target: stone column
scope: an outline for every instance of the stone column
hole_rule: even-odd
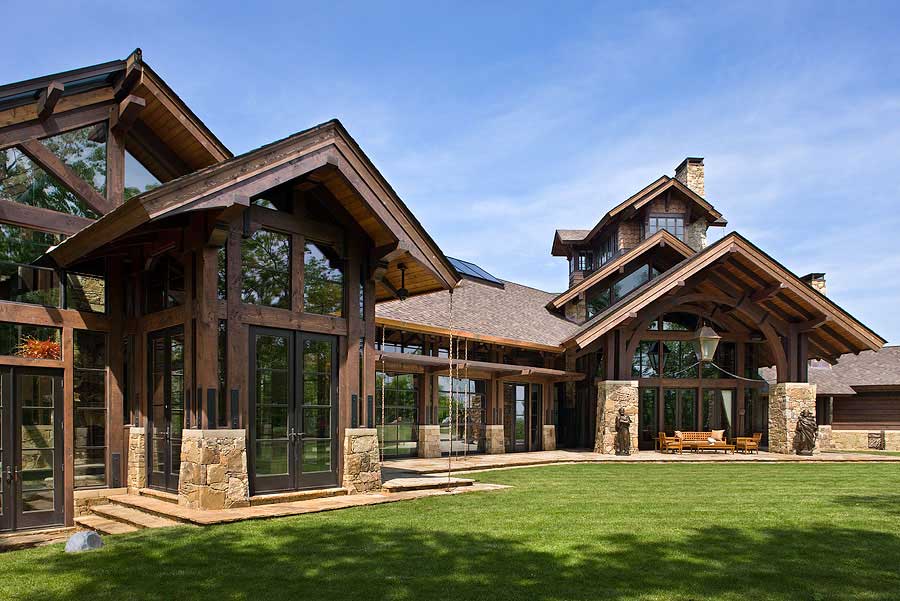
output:
[[[769,416],[768,427],[769,451],[775,453],[791,454],[795,451],[794,440],[797,421],[802,410],[809,410],[815,416],[816,402],[816,385],[804,383],[778,383],[769,390]]]
[[[129,431],[128,444],[127,475],[126,485],[129,492],[133,494],[142,488],[146,488],[147,484],[147,474],[146,470],[147,464],[145,428],[141,427],[131,427]]]
[[[556,450],[556,438],[555,425],[542,425],[542,449],[545,451],[552,451]]]
[[[421,458],[437,458],[441,456],[440,439],[440,425],[418,425],[418,439],[417,456]]]
[[[182,440],[178,500],[179,504],[193,509],[210,510],[243,507],[249,507],[249,482],[246,449],[246,429],[218,429],[214,430],[184,429],[182,433]]]
[[[377,435],[377,428],[347,428],[344,433],[343,460],[344,471],[342,481],[344,486],[351,494],[368,492],[380,490],[382,485],[381,468]]]
[[[504,426],[499,424],[486,425],[485,440],[485,454],[501,454],[505,453],[504,433]]]
[[[631,418],[630,436],[631,440],[631,454],[638,453],[638,381],[633,381],[597,380],[598,396],[595,452],[605,454],[615,454],[615,426],[616,416],[620,408],[624,408],[625,414]]]

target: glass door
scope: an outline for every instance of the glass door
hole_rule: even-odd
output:
[[[641,388],[639,391],[640,398],[639,421],[639,450],[651,450],[655,448],[655,440],[658,435],[658,388]]]
[[[148,430],[150,442],[148,446],[148,483],[151,487],[173,492],[178,490],[182,436],[184,420],[184,362],[183,351],[184,341],[183,328],[179,326],[165,330],[148,334],[149,382],[149,395]]]
[[[298,333],[297,337],[300,350],[301,362],[302,391],[295,410],[296,419],[289,434],[294,443],[299,461],[299,469],[295,469],[294,489],[337,485],[336,463],[337,445],[336,431],[337,417],[337,384],[336,337]]]
[[[529,426],[530,438],[528,446],[529,450],[533,451],[537,451],[541,450],[542,442],[542,425],[543,389],[541,384],[530,384],[531,398],[527,419]]]
[[[663,413],[663,428],[667,435],[674,435],[674,431],[696,431],[697,425],[697,389],[682,389],[666,388],[663,393],[664,400]]]
[[[528,384],[519,384],[505,383],[504,388],[504,429],[505,447],[507,452],[518,452],[527,450],[527,422]]]
[[[24,368],[11,368],[0,373],[0,479],[0,530],[42,527],[63,523],[62,434],[63,377],[61,370],[51,370]]]
[[[724,430],[724,436],[729,439],[733,438],[736,391],[732,389],[703,389],[702,422],[701,430],[707,432],[714,430]]]
[[[336,360],[337,340],[333,337],[264,328],[252,328],[251,333],[251,372],[254,384],[251,390],[251,473],[254,493],[284,491],[336,485],[337,481],[336,465],[337,443],[337,365]]]

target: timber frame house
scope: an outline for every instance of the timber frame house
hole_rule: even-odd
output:
[[[591,230],[557,230],[551,253],[569,260],[569,289],[557,295],[495,278],[473,263],[447,258],[339,121],[327,122],[235,157],[135,51],[128,58],[0,87],[0,219],[4,254],[0,262],[0,531],[74,524],[96,499],[117,494],[154,494],[198,510],[238,507],[307,489],[366,491],[380,487],[380,458],[457,453],[499,453],[583,446],[610,453],[609,416],[623,407],[636,423],[633,448],[651,448],[658,431],[721,427],[731,436],[764,430],[770,450],[791,452],[795,403],[816,408],[815,388],[809,385],[809,359],[835,363],[844,354],[879,349],[885,341],[736,232],[706,245],[707,228],[725,226],[725,219],[703,195],[703,159],[691,158],[610,210]],[[714,365],[691,365],[693,330],[711,323],[723,338]],[[767,365],[775,368],[771,386],[757,373]]]

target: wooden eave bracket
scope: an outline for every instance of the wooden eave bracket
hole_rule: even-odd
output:
[[[124,136],[136,121],[139,114],[146,106],[146,100],[135,95],[128,95],[118,104],[118,111],[114,111],[110,119],[110,129],[118,135]]]
[[[46,89],[42,90],[37,101],[37,112],[39,121],[44,121],[53,114],[57,103],[61,97],[65,89],[64,83],[53,81],[48,85]]]
[[[773,285],[753,292],[750,297],[750,301],[754,303],[758,303],[776,296],[780,291],[788,287],[783,283],[780,282]]]

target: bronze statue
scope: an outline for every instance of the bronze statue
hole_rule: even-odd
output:
[[[624,408],[620,408],[615,423],[616,436],[615,445],[616,455],[630,455],[630,432],[631,418],[626,415]]]
[[[808,410],[801,411],[796,425],[794,442],[796,449],[796,453],[799,455],[811,456],[815,447],[818,432],[818,428],[814,415]]]

